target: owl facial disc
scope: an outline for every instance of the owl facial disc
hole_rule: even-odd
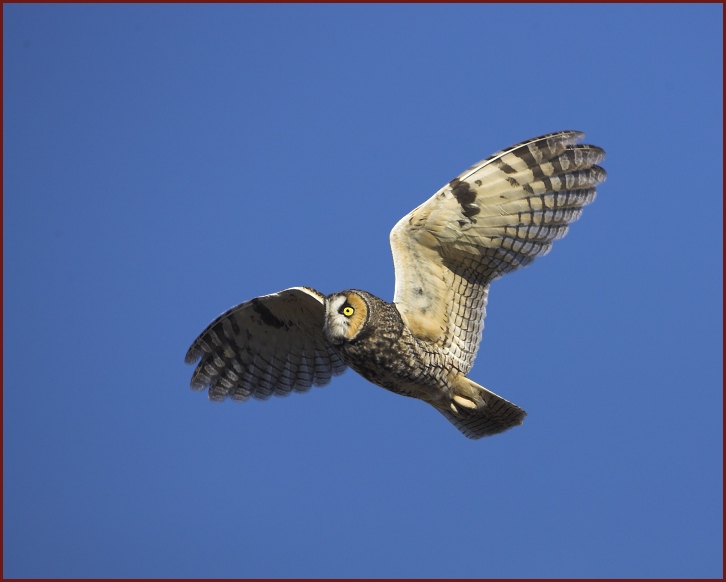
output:
[[[327,341],[334,345],[340,345],[348,341],[354,340],[360,333],[364,327],[368,317],[368,308],[361,296],[354,292],[340,292],[332,295],[326,299],[326,307],[324,333]]]

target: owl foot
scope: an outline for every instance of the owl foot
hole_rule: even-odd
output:
[[[472,409],[476,409],[477,407],[476,403],[469,399],[458,395],[454,395],[453,399],[456,403],[465,408]]]

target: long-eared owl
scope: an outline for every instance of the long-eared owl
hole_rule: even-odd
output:
[[[578,143],[585,134],[564,130],[519,143],[472,166],[399,221],[389,234],[396,278],[393,304],[360,290],[347,290],[326,296],[309,287],[295,287],[247,301],[218,316],[199,336],[186,353],[187,364],[200,359],[190,381],[194,390],[209,388],[210,400],[245,400],[306,391],[313,385],[324,385],[349,366],[368,380],[391,391],[426,401],[439,411],[465,435],[474,439],[499,433],[524,422],[525,411],[468,378],[480,343],[490,282],[529,263],[550,250],[553,241],[566,235],[569,224],[580,217],[583,207],[595,200],[596,186],[604,181],[607,173],[598,165],[606,154],[598,147]]]

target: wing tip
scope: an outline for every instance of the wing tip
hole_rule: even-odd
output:
[[[585,132],[578,130],[569,129],[567,130],[562,130],[544,134],[524,141],[517,145],[527,144],[554,138],[560,138],[564,141],[571,141],[572,144],[576,143],[585,138]]]
[[[198,347],[195,342],[188,350],[184,358],[184,362],[189,365],[196,363],[200,359],[201,355],[201,351]]]

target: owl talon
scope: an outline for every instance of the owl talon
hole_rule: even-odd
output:
[[[476,403],[469,399],[458,395],[454,395],[453,399],[456,403],[465,408],[472,409],[472,410],[477,408]]]

